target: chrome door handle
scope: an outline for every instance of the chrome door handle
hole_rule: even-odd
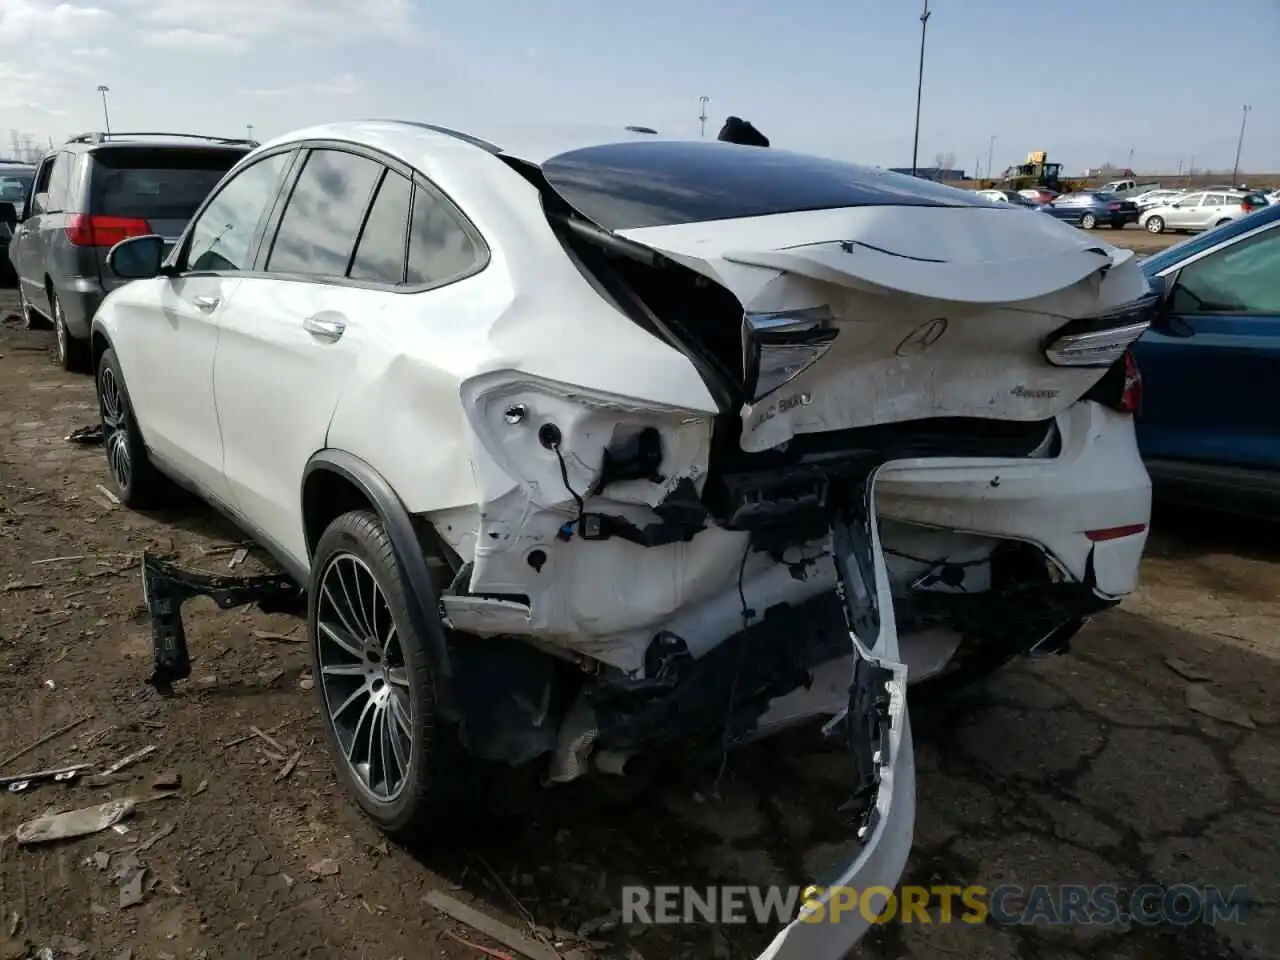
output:
[[[221,301],[219,297],[203,296],[198,296],[194,298],[194,305],[203,312],[210,313],[217,308]]]
[[[334,342],[341,338],[347,325],[343,320],[333,317],[321,316],[308,317],[304,320],[303,326],[306,331],[319,339]]]

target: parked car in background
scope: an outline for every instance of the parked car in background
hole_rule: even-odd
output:
[[[111,292],[92,323],[106,465],[122,504],[142,509],[177,481],[238,520],[305,589],[317,708],[340,784],[384,832],[444,838],[471,807],[479,765],[533,767],[550,787],[676,744],[701,754],[822,717],[846,731],[854,800],[840,808],[862,827],[831,884],[861,890],[896,887],[912,844],[916,781],[906,685],[988,672],[1020,651],[1058,652],[1087,619],[1134,590],[1149,521],[1150,485],[1135,446],[1130,392],[1114,374],[1156,303],[1133,257],[1030,214],[925,180],[816,157],[705,140],[678,141],[617,129],[523,127],[483,138],[415,122],[334,123],[281,137],[245,158],[216,188],[168,256],[157,236],[130,237],[110,251],[110,267],[133,281]],[[764,955],[774,960],[839,960],[870,927],[879,906],[829,923],[791,922]]]
[[[1160,184],[1155,182],[1147,183],[1140,183],[1134,179],[1128,178],[1109,182],[1098,188],[1098,192],[1109,193],[1122,198],[1129,199],[1146,192],[1160,188]]]
[[[1062,194],[1058,191],[1042,187],[1033,187],[1019,190],[1018,193],[1023,197],[1037,205],[1048,204]]]
[[[35,168],[31,165],[10,161],[0,160],[0,204],[9,204],[4,210],[12,209],[12,216],[0,215],[0,282],[7,284],[17,281],[9,256],[9,247],[11,238],[27,193],[34,177]]]
[[[1011,204],[1016,206],[1032,208],[1038,206],[1035,202],[1023,196],[1018,190],[984,189],[976,191],[977,196],[994,202]]]
[[[1165,286],[1161,311],[1165,322],[1145,333],[1134,349],[1144,385],[1137,432],[1140,449],[1158,492],[1168,498],[1204,502],[1222,508],[1280,518],[1280,312],[1280,206],[1270,206],[1149,257],[1140,264],[1147,275]]]
[[[171,244],[218,180],[252,147],[251,141],[177,134],[89,133],[74,137],[40,161],[10,245],[9,257],[17,274],[20,312],[29,326],[51,325],[55,331],[55,361],[66,370],[90,371],[88,341],[92,317],[106,293],[123,282],[106,269],[106,254],[116,242],[135,235],[160,234]]]
[[[1269,205],[1267,198],[1259,193],[1216,191],[1202,191],[1183,195],[1163,205],[1145,209],[1139,214],[1138,224],[1151,233],[1160,234],[1167,230],[1197,232],[1214,228],[1244,216]]]
[[[1186,189],[1176,188],[1162,188],[1137,195],[1131,198],[1136,205],[1142,210],[1167,204],[1174,201],[1186,193]]]
[[[1051,209],[1047,211],[1057,217],[1075,222],[1083,229],[1090,230],[1101,224],[1106,224],[1115,229],[1123,229],[1127,224],[1137,222],[1139,213],[1137,206],[1132,201],[1122,199],[1113,194],[1099,191],[1082,191],[1061,196],[1048,205]]]

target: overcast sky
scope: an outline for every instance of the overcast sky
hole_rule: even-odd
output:
[[[316,121],[400,116],[467,128],[468,123],[548,120],[650,125],[667,134],[698,135],[699,95],[709,96],[709,136],[729,112],[750,119],[779,146],[885,166],[910,166],[920,22],[917,0],[651,0],[607,3],[597,0],[72,0],[0,0],[0,155],[8,152],[11,129],[53,139],[103,125],[98,84],[107,84],[113,128],[243,135],[249,123],[260,140]],[[922,166],[950,153],[963,169],[986,164],[991,135],[997,171],[1041,148],[1073,172],[1108,161],[1142,170],[1172,173],[1181,162],[1230,170],[1244,103],[1252,104],[1241,167],[1248,172],[1280,172],[1280,0],[1067,0],[1039,5],[1020,0],[931,0],[920,149]]]

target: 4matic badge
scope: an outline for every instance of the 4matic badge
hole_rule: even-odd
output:
[[[1058,396],[1061,391],[1056,389],[1030,389],[1020,384],[1009,391],[1012,396],[1031,399],[1052,399]]]

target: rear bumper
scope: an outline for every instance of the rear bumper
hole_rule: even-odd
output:
[[[881,472],[877,494],[880,515],[898,520],[1032,543],[1043,547],[1073,579],[1084,582],[1091,554],[1096,591],[1107,598],[1121,598],[1136,589],[1151,507],[1151,482],[1137,449],[1132,418],[1093,402],[1081,401],[1056,418],[1062,443],[1058,455],[1050,458],[929,461],[895,461]],[[1144,524],[1142,531],[1118,537],[1098,533]]]
[[[83,340],[89,338],[93,317],[106,295],[99,281],[95,278],[75,277],[55,285],[55,290],[63,309],[67,329],[72,338]]]

